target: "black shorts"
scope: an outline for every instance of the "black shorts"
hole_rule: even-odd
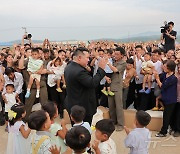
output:
[[[9,120],[8,116],[8,112],[5,112],[5,120],[8,121]]]

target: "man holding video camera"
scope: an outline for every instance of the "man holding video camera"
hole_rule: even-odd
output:
[[[161,29],[161,33],[162,33],[161,37],[161,41],[164,42],[164,49],[166,53],[170,50],[175,50],[175,43],[177,32],[173,30],[172,30],[174,26],[174,24],[172,21],[170,22],[163,27],[160,27],[164,29]]]

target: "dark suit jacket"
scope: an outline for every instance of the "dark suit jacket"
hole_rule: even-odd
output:
[[[67,88],[66,87],[67,95],[65,100],[65,104],[68,111],[70,114],[70,110],[72,106],[77,105],[83,106],[86,110],[86,114],[87,116],[91,116],[96,113],[96,109],[97,105],[96,105],[95,86],[96,88],[99,84],[101,80],[105,75],[105,71],[99,67],[97,73],[93,78],[90,74],[86,69],[77,63],[72,61],[70,64],[69,63],[65,69],[65,70],[64,74]]]

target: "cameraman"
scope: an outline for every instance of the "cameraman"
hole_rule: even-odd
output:
[[[172,21],[168,23],[168,27],[165,33],[162,33],[161,37],[161,41],[164,42],[164,48],[166,53],[170,50],[175,50],[175,41],[177,33],[176,31],[172,30],[174,26],[174,24]]]

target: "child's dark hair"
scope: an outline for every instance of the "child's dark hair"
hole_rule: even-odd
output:
[[[66,142],[67,145],[76,152],[81,152],[87,147],[91,140],[91,136],[89,132],[85,127],[81,126],[78,126],[71,128],[66,134],[65,138]]]
[[[144,54],[145,55],[143,56],[148,55],[151,57],[151,54],[152,53],[148,52]]]
[[[135,47],[136,48],[134,49],[139,48],[143,49],[142,45],[138,45]]]
[[[31,113],[28,119],[28,125],[30,129],[33,129],[39,131],[42,127],[44,123],[45,123],[47,119],[46,112],[43,110],[38,110],[40,111],[36,111],[32,113]]]
[[[131,64],[135,65],[134,64],[134,60],[131,58],[130,58],[126,60],[126,63]]]
[[[14,104],[11,108],[12,111],[16,113],[15,119],[14,116],[11,120],[9,113],[8,112],[9,122],[10,126],[14,125],[16,121],[20,119],[21,117],[22,119],[22,114],[26,112],[25,111],[24,104],[20,103],[21,104]]]
[[[39,53],[39,49],[37,48],[32,48],[31,52],[35,52]]]
[[[118,51],[122,54],[120,55],[125,55],[126,51],[125,52],[124,48],[120,47],[118,47],[117,46],[116,51]]]
[[[47,48],[43,49],[43,53],[49,53],[50,52],[49,49],[45,49]]]
[[[113,132],[114,132],[115,128],[113,121],[109,119],[104,119],[99,121],[98,121],[95,126],[95,128],[104,134],[106,134],[109,138]]]
[[[140,125],[145,127],[146,126],[150,123],[151,119],[151,117],[147,112],[140,110],[141,111],[137,111],[136,114],[136,119]]]
[[[14,88],[14,85],[12,84],[7,84],[6,87],[9,87]]]
[[[104,52],[104,50],[102,49],[98,49],[98,52]]]
[[[55,63],[56,61],[60,61],[61,63],[61,59],[62,58],[58,57],[55,59]]]
[[[61,50],[58,51],[58,54],[63,52],[66,53],[65,51],[61,49]]]
[[[86,113],[85,108],[81,106],[75,105],[71,108],[71,115],[76,122],[80,122],[83,121],[84,118]]]
[[[11,67],[6,67],[5,71],[5,75],[8,75],[6,76],[10,75],[10,74],[15,72],[15,70]]]
[[[113,54],[113,50],[111,49],[107,49],[107,53],[109,54]]]
[[[43,105],[42,104],[42,109],[48,113],[50,117],[50,119],[52,119],[56,113],[56,107],[57,105],[53,102],[49,102],[47,103]]]

